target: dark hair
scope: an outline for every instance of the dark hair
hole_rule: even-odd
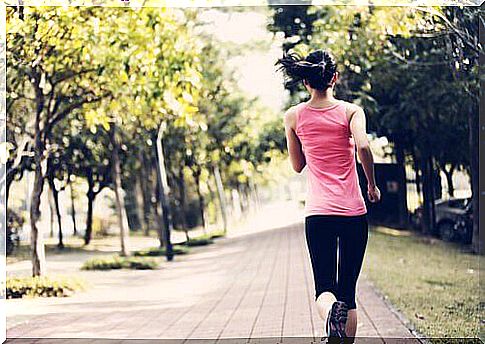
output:
[[[334,59],[329,52],[322,50],[318,50],[311,53],[305,58],[295,53],[285,53],[282,58],[278,59],[275,65],[280,65],[277,71],[284,71],[287,77],[286,84],[289,86],[293,85],[303,80],[306,80],[312,88],[323,91],[332,85],[330,83],[336,71],[336,64]]]

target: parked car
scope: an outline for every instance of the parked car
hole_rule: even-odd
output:
[[[471,200],[467,205],[465,209],[465,214],[459,216],[459,217],[455,223],[454,227],[454,231],[458,239],[462,242],[466,244],[471,244],[473,236],[473,211],[472,204]]]
[[[473,215],[471,198],[453,198],[445,200],[435,200],[435,224],[433,230],[435,234],[445,241],[461,241],[467,244],[471,242],[473,229],[472,220],[472,213]],[[423,217],[423,208],[419,207],[411,217],[411,224],[416,228],[421,228]]]

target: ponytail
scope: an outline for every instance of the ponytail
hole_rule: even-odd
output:
[[[285,84],[290,87],[303,80],[307,80],[312,88],[323,91],[330,87],[330,82],[336,70],[336,66],[334,61],[330,54],[326,51],[318,50],[303,58],[299,55],[295,53],[284,53],[283,57],[277,60],[275,65],[279,65],[277,71],[283,71],[286,77]]]

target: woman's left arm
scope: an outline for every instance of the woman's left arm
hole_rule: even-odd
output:
[[[301,143],[295,131],[296,129],[296,113],[294,108],[290,108],[285,114],[284,118],[287,146],[292,167],[298,173],[300,173],[306,165],[306,162]]]

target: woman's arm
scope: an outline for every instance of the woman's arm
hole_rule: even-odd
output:
[[[373,156],[367,136],[366,129],[366,120],[364,111],[360,106],[353,105],[353,112],[350,119],[350,129],[356,145],[359,158],[362,164],[368,183],[368,197],[371,202],[378,202],[380,199],[380,191],[376,184],[374,170],[374,163]]]
[[[295,171],[299,173],[302,171],[306,164],[305,156],[304,156],[301,143],[295,132],[296,128],[296,113],[294,108],[290,108],[285,114],[284,119],[287,146],[292,167]]]

